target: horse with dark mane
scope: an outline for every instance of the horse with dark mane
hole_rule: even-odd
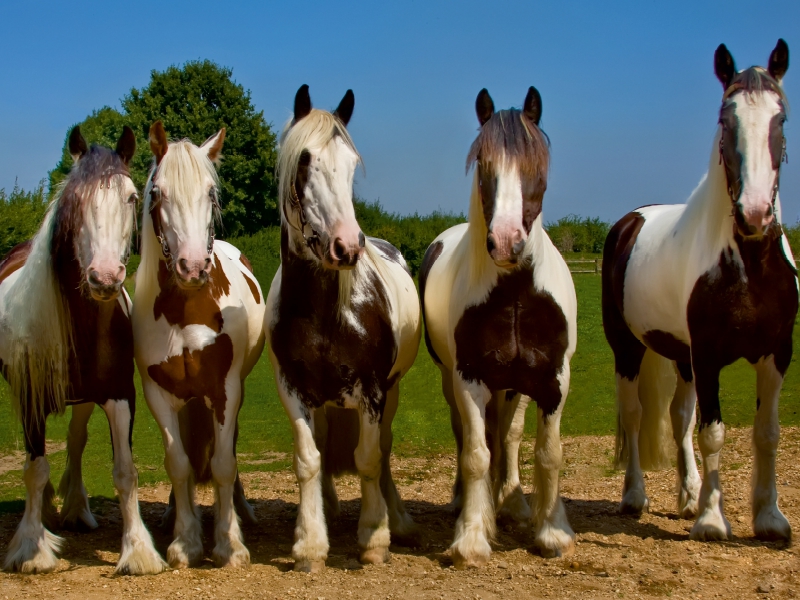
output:
[[[53,495],[45,449],[45,424],[49,414],[62,414],[67,406],[73,406],[67,446],[67,466],[59,489],[64,499],[61,515],[63,525],[96,528],[81,477],[81,457],[87,438],[87,424],[95,404],[102,405],[110,425],[114,461],[113,480],[119,496],[123,523],[122,551],[115,571],[122,574],[158,573],[165,567],[142,521],[138,507],[137,476],[130,445],[135,407],[133,340],[130,318],[131,301],[123,287],[138,196],[127,168],[136,148],[133,131],[125,126],[115,151],[97,146],[88,147],[77,126],[69,135],[69,146],[75,165],[48,210],[36,237],[14,249],[0,264],[0,366],[8,382],[23,426],[26,455],[24,477],[27,493],[24,517],[9,545],[4,568],[29,573],[53,571],[63,539],[52,534],[41,521],[54,521]]]
[[[682,518],[698,517],[689,536],[697,540],[726,539],[732,530],[725,516],[718,469],[725,433],[720,404],[719,375],[722,368],[743,357],[755,367],[757,376],[752,503],[754,532],[758,538],[789,540],[792,528],[777,506],[775,462],[779,436],[778,407],[781,386],[792,355],[792,333],[798,306],[798,283],[792,254],[780,223],[781,211],[779,195],[780,168],[785,156],[784,122],[787,117],[787,102],[780,82],[788,67],[788,45],[780,39],[770,57],[767,70],[754,66],[738,73],[726,45],[717,47],[714,66],[723,92],[708,171],[685,205],[646,206],[629,213],[613,226],[606,241],[603,259],[603,319],[606,336],[615,356],[618,408],[617,462],[627,462],[621,510],[638,514],[649,507],[641,468],[670,465],[666,447],[670,428],[678,449],[678,511]],[[698,441],[703,460],[704,477],[701,486],[692,443],[698,404],[700,421]]]
[[[571,358],[575,350],[577,301],[569,269],[543,228],[542,205],[549,167],[549,141],[539,126],[542,108],[540,93],[531,86],[522,109],[495,111],[493,102],[485,88],[477,97],[476,110],[481,129],[468,155],[467,168],[475,167],[468,222],[446,230],[427,249],[419,275],[428,350],[442,373],[442,389],[450,407],[452,425],[458,447],[459,468],[455,488],[455,504],[461,508],[452,549],[454,564],[459,568],[485,565],[489,561],[496,515],[506,515],[524,523],[532,518],[519,482],[519,445],[523,432],[526,407],[532,398],[537,404],[538,426],[535,449],[535,544],[546,557],[571,552],[574,536],[559,495],[558,482],[562,453],[559,434],[561,414],[569,387]]]
[[[358,529],[360,560],[368,564],[388,561],[390,540],[407,544],[416,542],[417,531],[398,494],[391,476],[389,460],[392,446],[391,424],[398,406],[400,380],[413,364],[420,343],[420,311],[414,283],[401,253],[388,242],[364,236],[355,217],[353,203],[353,179],[360,157],[346,128],[354,108],[354,94],[349,90],[334,113],[313,109],[306,84],[295,95],[294,116],[281,137],[278,165],[281,218],[281,265],[271,285],[267,303],[266,321],[270,334],[270,354],[279,395],[292,424],[294,436],[294,465],[300,488],[300,499],[293,551],[295,570],[314,571],[323,569],[329,548],[322,498],[330,517],[339,511],[333,475],[356,470],[361,478],[362,503]]]

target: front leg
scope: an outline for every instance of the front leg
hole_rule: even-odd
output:
[[[678,449],[677,458],[678,488],[678,515],[684,519],[691,519],[695,517],[698,511],[698,499],[701,482],[694,456],[693,436],[696,420],[696,412],[697,398],[693,378],[691,364],[687,363],[678,363],[677,368],[677,383],[675,393],[670,406],[670,412],[673,434]]]
[[[725,436],[725,427],[721,417],[719,398],[719,379],[720,367],[706,364],[699,365],[695,362],[693,364],[700,415],[700,426],[698,436],[698,444],[702,455],[704,476],[700,492],[699,507],[699,515],[689,535],[692,540],[726,540],[731,534],[731,528],[723,512],[723,497],[720,484],[719,469],[719,459]],[[709,356],[709,351],[704,354],[692,347],[692,357],[701,356]]]
[[[152,539],[141,518],[138,501],[138,473],[134,465],[131,448],[133,413],[128,400],[107,400],[103,407],[108,419],[111,433],[114,460],[113,479],[119,498],[123,524],[122,548],[116,570],[116,574],[129,575],[156,574],[162,572],[167,565],[155,549]]]
[[[456,524],[455,538],[451,548],[453,561],[456,568],[480,567],[488,563],[491,553],[490,541],[495,536],[495,518],[489,474],[490,462],[490,452],[486,444],[485,421],[486,406],[491,399],[491,392],[483,383],[464,381],[459,372],[453,368],[453,387],[454,395],[462,421],[463,435],[463,447],[460,464],[463,486],[463,507]]]
[[[294,570],[304,572],[320,572],[324,569],[329,547],[323,507],[321,481],[321,456],[314,439],[314,411],[303,404],[297,394],[288,390],[276,358],[272,355],[272,359],[279,396],[292,426],[294,441],[294,460],[293,465],[300,489],[300,502],[295,530],[295,542],[291,553],[295,561]]]
[[[76,529],[85,528],[91,530],[95,529],[99,526],[90,510],[88,496],[82,478],[82,455],[88,439],[87,429],[88,423],[95,406],[93,402],[73,405],[67,437],[67,464],[58,488],[59,495],[63,498],[63,504],[61,512],[61,524],[66,529]]]
[[[373,413],[363,402],[359,406],[360,430],[359,442],[355,452],[355,462],[361,481],[361,512],[358,527],[358,542],[361,552],[360,559],[362,563],[377,564],[389,561],[390,534],[387,509],[380,485],[381,472],[380,425],[381,415]]]
[[[494,483],[496,504],[498,516],[508,516],[518,523],[527,526],[531,518],[531,512],[520,483],[519,468],[519,448],[524,430],[525,414],[531,398],[517,393],[509,401],[505,392],[495,394],[494,401],[497,407],[499,434],[499,456],[497,461],[498,471],[497,479]]]
[[[753,432],[754,458],[752,500],[753,528],[755,536],[759,539],[789,541],[792,534],[790,524],[777,506],[776,469],[776,457],[779,438],[778,404],[780,391],[783,381],[783,374],[776,368],[774,355],[760,360],[756,365],[757,377],[757,409]],[[789,363],[790,355],[784,363]]]

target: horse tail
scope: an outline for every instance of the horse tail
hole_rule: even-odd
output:
[[[210,482],[212,478],[210,460],[214,450],[214,429],[212,412],[206,407],[203,398],[192,398],[181,410],[178,415],[182,442],[194,474],[194,480],[196,484],[202,484]]]
[[[671,421],[669,407],[674,395],[676,383],[676,375],[671,361],[648,349],[645,353],[639,371],[638,393],[642,409],[639,434],[639,445],[640,465],[643,470],[656,470],[670,467],[673,449]],[[620,409],[618,400],[617,409],[617,425],[615,459],[617,466],[626,465],[628,458],[628,445],[625,432],[622,426]]]

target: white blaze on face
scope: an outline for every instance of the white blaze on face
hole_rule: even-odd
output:
[[[773,160],[770,148],[770,132],[773,119],[783,111],[777,94],[772,91],[752,94],[738,93],[730,101],[735,104],[735,114],[738,122],[737,133],[737,150],[742,159],[740,178],[742,185],[739,201],[742,207],[742,212],[748,224],[759,229],[765,228],[773,221],[772,202],[778,172],[773,167]]]
[[[99,182],[90,200],[85,203],[82,226],[77,242],[81,265],[86,269],[86,275],[91,285],[113,286],[123,282],[126,274],[123,261],[129,252],[137,194],[130,176],[116,175]]]
[[[331,246],[338,238],[346,250],[351,251],[359,248],[361,231],[355,216],[353,204],[353,180],[359,157],[340,136],[336,135],[321,149],[308,149],[311,156],[303,202],[308,223],[315,231],[328,233]]]
[[[494,199],[494,209],[491,221],[488,225],[489,235],[494,244],[494,251],[489,252],[495,260],[501,262],[507,261],[520,252],[527,237],[523,223],[523,201],[521,179],[517,165],[510,161],[502,161],[496,173],[496,191]]]

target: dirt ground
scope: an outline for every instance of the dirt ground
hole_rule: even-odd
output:
[[[109,500],[98,503],[95,510],[100,528],[92,533],[63,533],[67,541],[56,573],[32,576],[0,574],[0,600],[23,598],[143,598],[167,600],[223,598],[455,598],[462,599],[518,597],[551,598],[579,597],[592,598],[800,598],[800,564],[798,547],[756,541],[751,534],[749,499],[751,466],[750,429],[729,430],[721,463],[727,515],[733,527],[733,539],[722,543],[698,543],[687,540],[692,523],[675,515],[675,474],[670,470],[645,475],[652,511],[638,519],[617,514],[623,475],[610,469],[613,441],[610,437],[565,438],[562,489],[569,518],[578,538],[575,552],[571,557],[546,560],[532,552],[532,531],[500,525],[490,566],[476,571],[455,571],[447,551],[453,537],[454,516],[448,505],[455,464],[454,456],[437,455],[426,459],[396,459],[393,464],[396,481],[410,513],[426,534],[424,546],[418,550],[392,546],[392,561],[387,565],[362,567],[357,560],[356,532],[359,506],[357,477],[346,477],[338,482],[343,516],[329,525],[330,549],[327,570],[313,575],[294,573],[290,556],[298,498],[295,476],[289,472],[244,474],[243,478],[260,523],[244,530],[253,565],[247,570],[215,569],[209,560],[199,568],[168,572],[154,577],[119,577],[112,575],[120,544],[121,521],[117,505]],[[778,458],[779,504],[796,531],[800,531],[800,428],[784,428]],[[141,510],[162,554],[171,539],[157,527],[166,505],[168,486],[141,489]],[[210,556],[212,490],[199,490],[198,499],[204,506],[206,550]],[[0,545],[6,548],[21,515],[0,515]],[[523,484],[531,482],[531,444],[524,448]]]

